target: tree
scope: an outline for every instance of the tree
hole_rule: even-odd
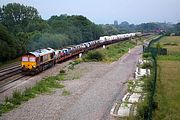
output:
[[[67,34],[69,36],[70,44],[79,44],[77,43],[85,42],[91,40],[97,39],[102,35],[103,31],[101,27],[97,25],[96,25],[89,20],[85,17],[80,15],[75,15],[71,16],[65,15],[62,15],[58,16],[52,16],[48,21],[48,22],[52,29],[52,32],[56,34],[60,33],[61,34]]]
[[[178,23],[175,25],[176,31],[176,35],[180,35],[180,23]]]
[[[0,44],[1,42],[0,47],[0,52],[1,50],[0,55],[0,62],[2,62],[8,60],[9,60],[16,57],[17,53],[17,50],[18,46],[17,48],[18,43],[16,39],[14,38],[12,34],[8,32],[6,27],[0,24]]]
[[[38,13],[37,9],[34,8],[29,6],[25,6],[18,3],[10,3],[5,6],[2,6],[1,10],[0,8],[0,13],[1,23],[7,27],[9,31],[13,32],[14,33],[19,32],[23,32],[25,28],[31,20],[38,19],[41,17],[38,14]]]
[[[2,9],[0,6],[0,23],[2,22],[2,18],[3,14]]]
[[[47,32],[51,31],[51,27],[49,25],[45,20],[39,19],[34,19],[36,20],[32,20],[28,23],[26,29],[25,27],[25,32],[29,32],[38,31],[43,32]]]
[[[111,35],[118,34],[119,33],[118,29],[111,25],[107,25],[109,24],[105,25],[102,25],[102,29],[104,30],[104,35]]]
[[[85,17],[81,15],[77,15],[69,16],[65,14],[64,15],[56,16],[52,16],[48,21],[44,20],[38,15],[38,11],[34,8],[29,6],[25,6],[18,3],[10,3],[6,5],[1,7],[0,8],[0,24],[2,24],[0,30],[1,30],[0,35],[0,40],[2,43],[0,46],[2,51],[1,54],[1,58],[0,60],[4,61],[7,60],[17,57],[25,53],[25,52],[34,50],[46,47],[51,47],[57,49],[70,45],[77,44],[88,41],[98,39],[104,32],[102,27],[93,23],[88,19]]]

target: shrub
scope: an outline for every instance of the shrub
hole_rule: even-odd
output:
[[[143,58],[147,58],[151,57],[151,53],[143,53]]]
[[[148,100],[146,97],[145,100],[138,104],[137,109],[137,115],[136,116],[138,120],[147,120],[148,116],[148,109],[149,105]]]
[[[65,74],[66,71],[64,70],[60,70],[60,74]]]
[[[102,61],[104,57],[104,55],[98,51],[91,51],[87,53],[83,59],[85,60],[83,61]]]
[[[143,63],[142,67],[143,69],[148,68],[150,68],[148,69],[152,68],[152,64],[149,62],[145,62],[147,63]]]

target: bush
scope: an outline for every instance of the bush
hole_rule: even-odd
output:
[[[143,53],[143,58],[147,58],[151,57],[151,53]]]
[[[142,67],[143,69],[148,68],[150,68],[148,69],[152,68],[152,64],[149,62],[147,63],[143,63]]]
[[[66,71],[64,70],[60,70],[60,74],[65,74]]]
[[[98,51],[91,51],[87,53],[83,59],[85,60],[83,61],[102,61],[104,57],[104,55]]]
[[[149,105],[148,100],[146,97],[145,100],[138,104],[137,109],[137,115],[136,116],[138,120],[146,120],[148,117],[148,109]]]

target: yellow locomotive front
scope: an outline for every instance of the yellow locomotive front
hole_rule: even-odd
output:
[[[36,56],[28,54],[27,54],[23,56],[22,55],[21,66],[23,71],[31,71],[36,68],[37,63],[36,62]]]
[[[30,52],[28,53],[23,56],[22,57],[21,63],[22,71],[26,71],[27,73],[28,74],[33,75],[38,73],[42,71],[55,65],[55,61],[56,61],[55,57],[55,53],[53,49],[49,48],[45,48],[47,49],[42,49],[34,51],[35,52]]]

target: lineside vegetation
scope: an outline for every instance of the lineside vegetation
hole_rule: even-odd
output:
[[[58,73],[58,75],[45,78],[37,83],[36,85],[31,88],[26,88],[26,90],[24,92],[16,91],[13,92],[13,96],[10,98],[6,98],[4,102],[1,104],[0,105],[0,116],[3,113],[5,113],[17,107],[26,101],[27,101],[41,94],[50,93],[55,89],[59,89],[64,88],[64,85],[59,81],[63,81],[64,79],[65,71],[63,71],[61,70],[59,75]],[[64,93],[65,95],[70,94],[67,91]]]
[[[83,57],[84,62],[85,61],[96,61],[111,62],[118,60],[123,54],[128,52],[129,48],[132,48],[136,45],[133,43],[128,41],[125,41],[111,45],[107,46],[105,49],[101,48],[96,50],[90,51]]]
[[[157,89],[155,97],[155,101],[158,103],[158,107],[153,114],[153,119],[156,120],[166,120],[164,119],[179,120],[180,118],[180,113],[179,115],[180,107],[180,85],[180,73],[179,75],[180,67],[180,37],[178,36],[172,36],[170,37],[163,37],[159,42],[161,46],[162,47],[167,48],[168,54],[169,55],[158,56],[158,70],[157,85],[156,89]]]

